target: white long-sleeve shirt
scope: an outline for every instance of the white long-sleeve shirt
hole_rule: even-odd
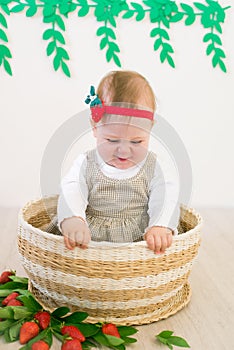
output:
[[[149,223],[148,227],[145,231],[150,227],[157,226],[167,227],[173,230],[174,234],[178,233],[177,229],[180,213],[178,202],[178,196],[179,190],[174,174],[169,163],[164,163],[163,170],[158,161],[156,161],[154,175],[150,183],[149,190],[149,198],[148,207]],[[58,204],[58,226],[60,227],[61,222],[66,218],[74,216],[79,216],[85,219],[86,217],[85,211],[88,204],[88,188],[85,176],[87,163],[86,154],[84,153],[78,156],[75,160],[70,170],[62,180],[60,194]],[[103,174],[109,178],[118,179],[123,179],[130,178],[136,175],[145,162],[146,158],[140,163],[127,169],[119,169],[105,163],[96,149],[98,163]]]

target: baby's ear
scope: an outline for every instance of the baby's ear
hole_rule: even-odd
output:
[[[92,124],[92,129],[94,138],[95,137],[97,137],[97,129],[96,124]]]

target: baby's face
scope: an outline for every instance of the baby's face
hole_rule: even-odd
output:
[[[128,124],[112,123],[107,124],[103,124],[94,128],[94,135],[97,139],[97,145],[98,151],[103,160],[109,165],[113,166],[120,169],[127,169],[131,167],[136,165],[144,159],[147,153],[148,149],[149,137],[150,135],[149,130],[145,130],[139,127],[132,125]]]

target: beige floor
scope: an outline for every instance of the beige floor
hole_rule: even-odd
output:
[[[144,326],[138,327],[139,331],[137,335],[138,342],[126,348],[130,350],[145,350],[168,349],[166,346],[156,343],[154,335],[163,330],[173,330],[176,335],[183,336],[189,342],[192,350],[230,350],[234,349],[233,335],[234,329],[234,259],[233,255],[234,251],[234,209],[199,209],[205,221],[203,232],[203,239],[198,258],[194,266],[190,279],[193,293],[189,305],[175,315],[165,320]],[[17,209],[12,209],[0,208],[0,231],[1,235],[0,254],[0,271],[11,268],[16,269],[18,275],[26,276],[19,262],[16,243],[17,219]],[[19,343],[5,344],[0,338],[0,349],[9,350],[16,350],[20,348]],[[52,348],[53,350],[60,349],[60,345],[55,341]]]

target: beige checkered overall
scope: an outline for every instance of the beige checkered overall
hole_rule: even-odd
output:
[[[97,162],[95,149],[87,152],[87,162],[86,179],[89,191],[88,204],[86,211],[86,217],[92,236],[92,240],[97,241],[124,242],[129,242],[142,240],[142,236],[149,222],[149,217],[147,213],[148,207],[149,185],[154,173],[155,168],[156,156],[153,152],[149,152],[146,160],[143,166],[136,175],[128,179],[113,179],[108,177],[103,174]]]

